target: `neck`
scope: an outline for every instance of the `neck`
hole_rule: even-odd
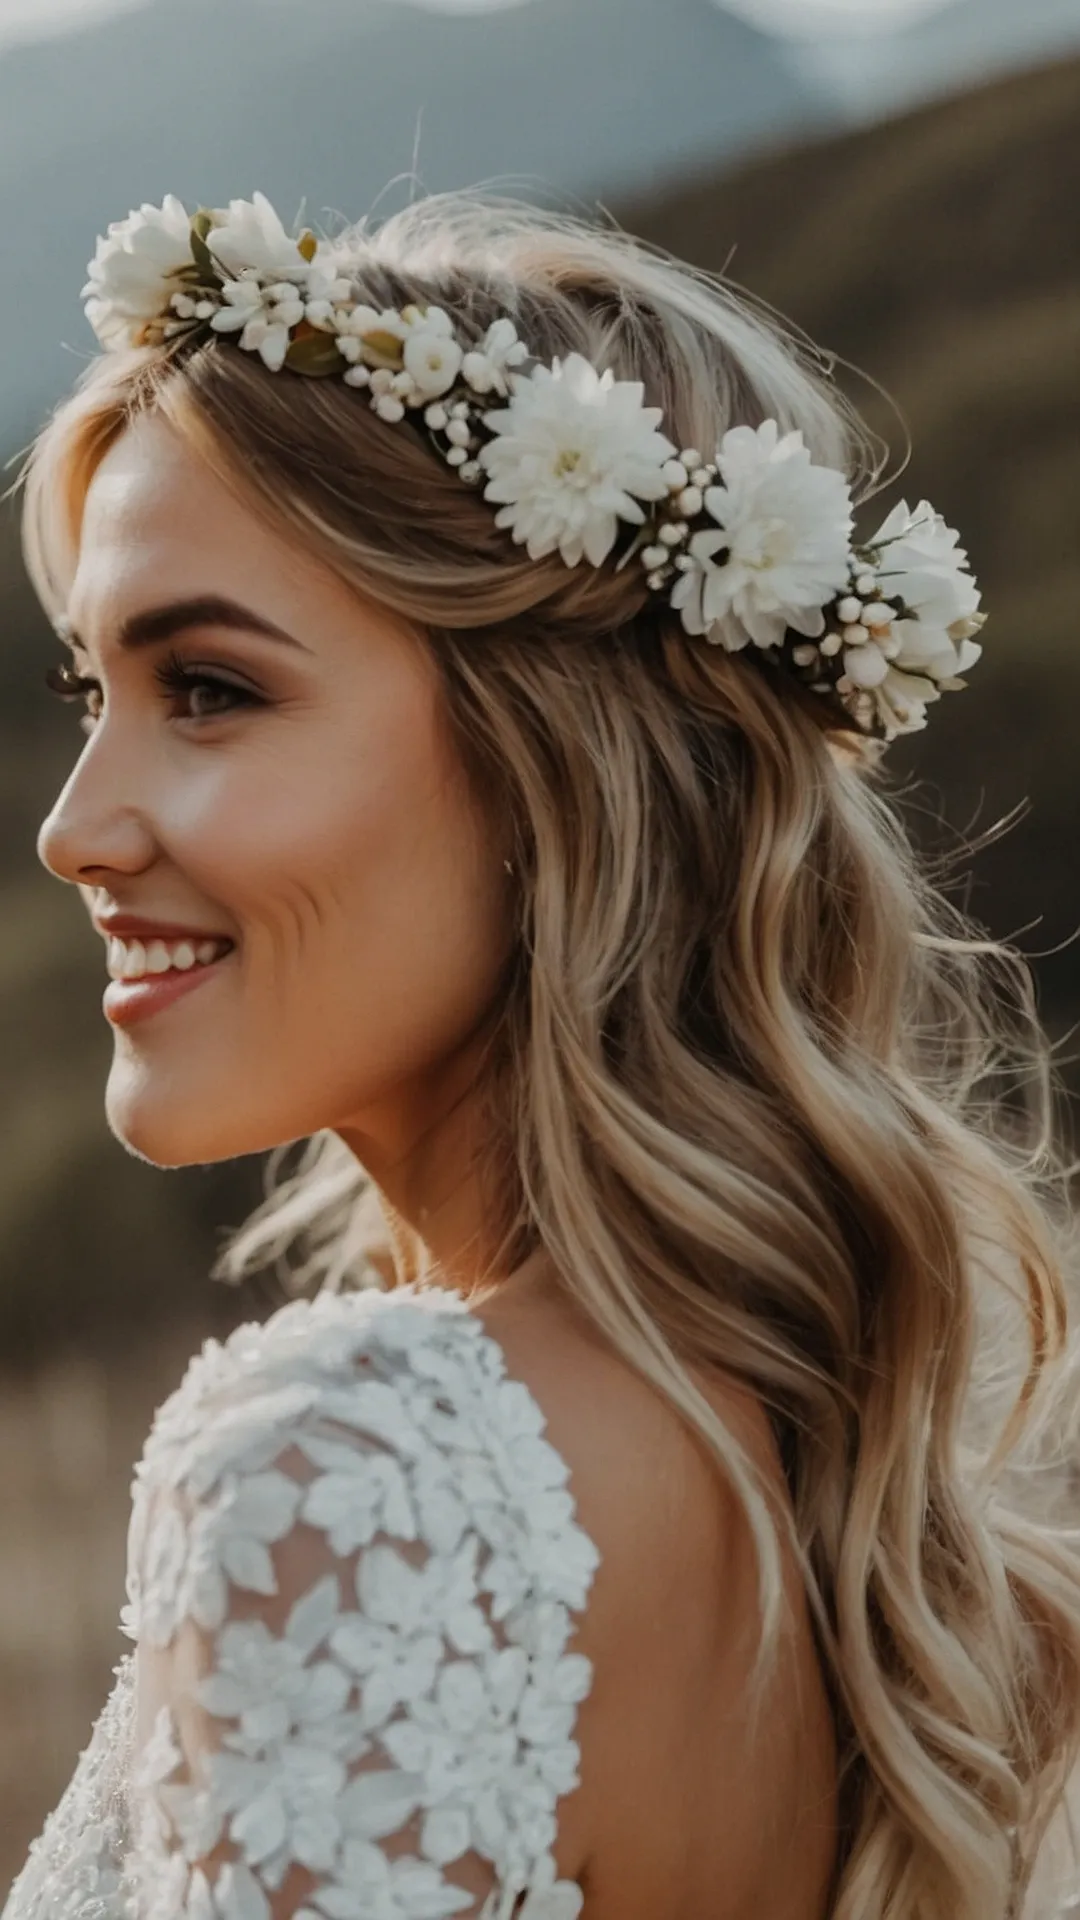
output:
[[[487,1036],[479,1034],[419,1084],[395,1090],[394,1098],[355,1116],[335,1130],[368,1173],[376,1189],[386,1229],[387,1261],[379,1264],[390,1284],[447,1285],[471,1297],[480,1287],[490,1289],[508,1276],[499,1268],[491,1218],[491,1195],[483,1180],[490,1149],[484,1116],[482,1061]]]

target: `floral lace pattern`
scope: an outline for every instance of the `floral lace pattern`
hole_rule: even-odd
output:
[[[208,1340],[155,1418],[134,1482],[124,1629],[136,1642],[168,1652],[181,1628],[194,1626],[210,1662],[183,1686],[213,1732],[194,1754],[182,1748],[173,1692],[139,1753],[127,1752],[127,1822],[96,1841],[86,1779],[65,1819],[86,1827],[75,1846],[51,1859],[51,1888],[19,1878],[3,1920],[415,1920],[511,1920],[576,1920],[584,1895],[575,1881],[559,1880],[554,1855],[557,1801],[580,1783],[575,1715],[593,1680],[590,1660],[567,1650],[573,1613],[584,1608],[600,1554],[576,1521],[566,1462],[543,1436],[544,1415],[524,1384],[508,1378],[503,1353],[459,1295],[441,1288],[400,1287],[297,1301],[220,1342]],[[282,1577],[279,1547],[302,1540],[304,1577]]]
[[[125,1777],[131,1754],[134,1686],[133,1655],[125,1655],[114,1670],[115,1683],[63,1795],[32,1847],[12,1887],[0,1920],[131,1920],[130,1887],[123,1864],[128,1853]]]

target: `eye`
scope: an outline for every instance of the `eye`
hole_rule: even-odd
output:
[[[217,696],[223,695],[242,706],[263,704],[259,697],[249,690],[214,674],[190,669],[176,654],[171,654],[155,667],[153,678],[169,694],[190,695],[194,690],[208,688]],[[102,687],[96,678],[79,674],[65,662],[46,671],[45,682],[50,691],[65,699],[92,696],[100,702]],[[98,705],[88,709],[79,722],[81,730],[89,736],[101,715]],[[199,720],[214,718],[234,710],[232,705],[177,717]]]

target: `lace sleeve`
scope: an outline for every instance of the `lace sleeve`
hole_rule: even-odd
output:
[[[130,1629],[136,1636],[141,1738],[132,1791],[140,1920],[425,1920],[458,1913],[488,1920],[576,1920],[583,1897],[577,1882],[557,1879],[556,1802],[579,1784],[575,1713],[593,1678],[589,1659],[567,1650],[573,1611],[583,1609],[600,1556],[575,1519],[566,1463],[543,1436],[544,1415],[523,1383],[507,1379],[504,1355],[457,1293],[402,1288],[298,1302],[205,1348],[157,1419],[136,1473],[129,1563]]]
[[[132,1743],[134,1686],[132,1653],[126,1653],[114,1669],[114,1684],[63,1794],[35,1841],[0,1913],[0,1920],[129,1920],[125,1867],[127,1855],[126,1780]]]

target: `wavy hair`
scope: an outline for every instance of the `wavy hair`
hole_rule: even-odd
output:
[[[690,641],[669,609],[649,604],[639,571],[530,561],[410,425],[387,425],[344,382],[268,374],[252,355],[206,340],[98,355],[37,436],[25,468],[24,552],[39,599],[57,614],[76,563],[82,506],[96,464],[131,418],[156,410],[277,533],[314,553],[362,595],[416,622],[438,661],[464,764],[513,825],[517,929],[484,1078],[491,1128],[485,1180],[503,1270],[544,1245],[563,1286],[613,1346],[698,1432],[745,1506],[757,1551],[761,1598],[760,1683],[782,1625],[780,1529],[795,1543],[835,1709],[843,1789],[833,1920],[1049,1920],[1064,1909],[1052,1847],[1068,1808],[1080,1747],[1080,1560],[1064,1507],[1076,1395],[1076,1237],[1056,1108],[1062,1093],[1026,960],[960,912],[914,849],[876,744],[753,649],[735,655]],[[438,302],[473,340],[504,313],[541,358],[576,351],[644,387],[678,445],[713,448],[729,425],[772,417],[849,477],[856,506],[876,488],[871,436],[839,393],[820,350],[748,293],[615,229],[478,191],[425,196],[377,226],[367,216],[331,241],[373,306]],[[234,1280],[271,1262],[292,1291],[383,1283],[382,1218],[368,1176],[329,1130],[269,1156],[264,1202],[223,1247],[214,1276]],[[691,1375],[717,1368],[752,1388],[773,1419],[792,1495],[781,1513]]]

